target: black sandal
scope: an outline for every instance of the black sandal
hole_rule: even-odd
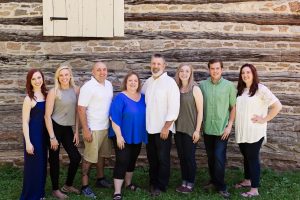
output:
[[[132,183],[130,184],[127,186],[126,185],[126,189],[133,191],[141,190],[139,189],[141,188],[136,185]]]
[[[113,196],[113,200],[122,200],[122,195],[120,194],[114,194]]]

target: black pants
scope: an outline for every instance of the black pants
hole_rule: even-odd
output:
[[[67,177],[66,184],[67,186],[71,186],[73,185],[73,181],[80,163],[81,159],[81,155],[76,147],[73,142],[74,135],[71,126],[63,126],[58,124],[54,121],[52,119],[54,133],[57,140],[59,144],[62,144],[68,155],[70,160]],[[49,157],[50,171],[50,175],[52,183],[52,189],[54,190],[58,190],[59,188],[59,156],[60,148],[59,148],[55,151],[53,151],[50,147],[52,146],[49,146]]]
[[[125,177],[126,172],[133,172],[135,168],[136,161],[140,152],[142,144],[126,144],[125,142],[125,146],[124,149],[120,150],[117,145],[116,137],[114,137],[112,138],[113,142],[115,151],[116,160],[113,175],[114,179],[124,179]]]
[[[225,176],[226,153],[228,139],[226,140],[221,140],[221,136],[217,136],[204,134],[204,142],[207,155],[208,159],[209,174],[210,174],[211,181],[215,186],[218,191],[223,191],[227,190],[227,187],[224,180]]]
[[[259,187],[260,179],[260,167],[259,152],[261,148],[262,143],[264,139],[264,137],[257,142],[253,143],[239,143],[239,147],[242,154],[244,158],[244,178],[246,179],[250,179],[251,181],[251,187],[253,188],[257,188]]]
[[[150,185],[154,187],[155,189],[159,189],[162,191],[166,191],[169,182],[170,172],[170,153],[172,141],[172,132],[170,131],[167,139],[166,140],[162,140],[159,133],[155,134],[148,134],[148,143],[146,146],[147,153],[147,157],[149,162],[149,169]]]
[[[196,144],[194,144],[191,136],[185,133],[180,132],[176,132],[174,136],[176,146],[178,155],[180,162],[182,181],[184,181],[189,183],[193,183],[195,182],[196,168],[195,154],[196,148]]]

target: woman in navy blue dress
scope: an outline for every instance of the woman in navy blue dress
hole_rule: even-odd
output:
[[[110,118],[112,122],[112,129],[109,134],[109,137],[112,138],[115,150],[116,160],[113,174],[115,191],[114,192],[113,199],[122,199],[121,192],[121,188],[125,179],[125,188],[135,191],[138,187],[131,182],[136,161],[141,149],[142,142],[147,143],[146,120],[146,107],[144,95],[140,93],[141,85],[138,74],[134,72],[130,72],[124,77],[122,92],[116,96],[111,105],[110,114]]]
[[[45,86],[43,73],[37,69],[32,69],[27,73],[26,83],[26,87],[27,95],[24,100],[22,111],[22,123],[24,138],[24,173],[22,193],[20,199],[21,200],[40,200],[44,199],[45,195],[46,168],[47,166],[47,151],[46,138],[47,134],[44,121],[45,107],[45,100],[47,93],[46,86]]]

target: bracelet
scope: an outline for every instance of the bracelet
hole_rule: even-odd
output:
[[[49,140],[53,140],[57,138],[54,136],[49,138],[51,139]]]

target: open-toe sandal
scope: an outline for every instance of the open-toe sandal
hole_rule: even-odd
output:
[[[251,198],[260,196],[258,195],[260,194],[255,194],[248,192],[243,192],[245,193],[241,193],[241,196],[247,198]]]
[[[114,194],[113,196],[113,200],[122,200],[122,195],[120,194]]]
[[[126,185],[126,189],[133,191],[141,190],[139,189],[141,188],[136,185],[132,183],[130,184],[127,186]]]

